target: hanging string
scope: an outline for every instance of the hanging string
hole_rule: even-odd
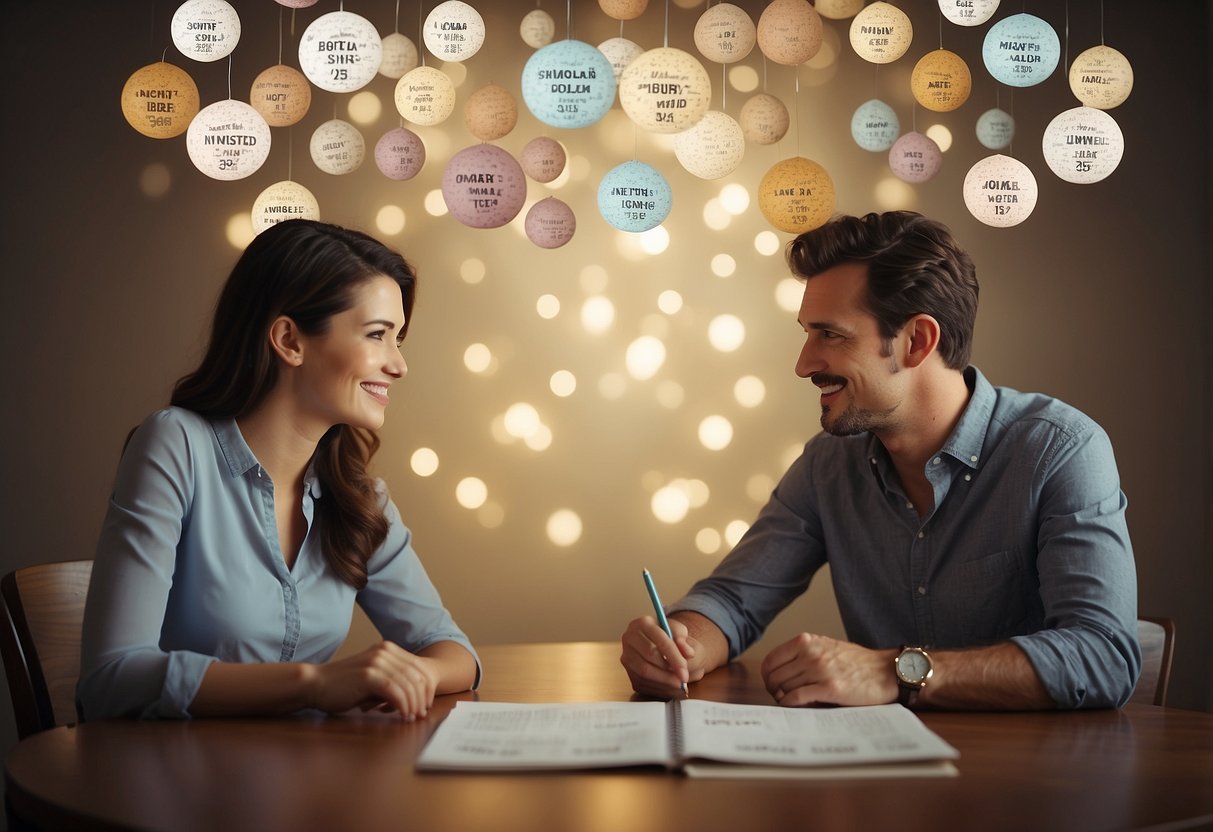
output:
[[[1069,67],[1068,56],[1069,30],[1070,26],[1069,21],[1068,0],[1065,1],[1064,8],[1065,12],[1064,21],[1064,32],[1063,55],[1062,65],[1068,74]]]
[[[663,39],[663,47],[668,47],[669,43],[668,35],[669,31],[669,0],[666,0],[665,5],[665,29]]]
[[[283,35],[282,35],[284,7],[279,6],[278,37],[278,64],[281,65],[282,61]]]
[[[1104,26],[1104,5],[1103,0],[1100,0],[1100,41],[1101,45],[1105,45]]]
[[[943,35],[943,19],[942,8],[939,15],[939,47],[941,50],[944,48]]]
[[[727,112],[726,100],[727,88],[727,67],[723,62],[721,65],[722,78],[721,87],[721,108],[722,112]]]
[[[800,137],[800,92],[799,79],[800,65],[797,65],[795,69],[794,103],[796,155],[801,156]]]
[[[228,58],[227,86],[228,90],[228,99],[232,99],[231,84],[231,75],[233,59],[232,53],[229,53]]]
[[[566,39],[572,39],[571,16],[571,0],[567,0],[566,5]]]
[[[287,180],[291,182],[293,175],[293,125],[288,128],[288,154],[287,159],[288,163]]]
[[[400,4],[400,0],[396,0],[395,8],[394,27],[394,32],[399,33],[399,20]]]
[[[423,38],[424,26],[424,3],[419,3],[418,8],[418,13],[417,42],[419,46],[418,50],[421,62],[421,66],[425,66],[426,56],[427,49],[423,46],[424,42]]]

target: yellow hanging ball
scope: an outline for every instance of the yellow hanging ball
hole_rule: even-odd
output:
[[[924,108],[937,112],[949,112],[957,109],[968,100],[972,87],[971,73],[965,61],[955,53],[943,48],[926,53],[916,64],[911,76],[911,90],[914,97]]]
[[[758,196],[760,212],[774,227],[782,231],[797,234],[817,228],[824,224],[834,212],[836,199],[835,187],[829,174],[819,163],[803,157],[793,157],[779,162],[770,168],[760,182]]]
[[[121,93],[121,104],[124,117],[133,128],[145,136],[161,139],[175,137],[185,132],[200,107],[199,91],[191,76],[175,65],[162,61],[139,68],[127,80]]]

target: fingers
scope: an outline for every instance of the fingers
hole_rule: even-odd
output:
[[[694,648],[688,637],[686,627],[679,622],[670,621],[671,629],[676,639],[670,639],[652,616],[645,616],[631,621],[621,640],[622,651],[620,661],[630,677],[634,690],[643,694],[668,698],[680,692],[682,683],[691,681],[687,658],[694,655]]]
[[[409,721],[426,716],[435,696],[438,680],[437,672],[430,659],[412,654],[392,642],[383,641],[352,657],[322,666],[322,688],[316,706],[333,714],[356,707],[363,710],[378,709],[396,712]]]

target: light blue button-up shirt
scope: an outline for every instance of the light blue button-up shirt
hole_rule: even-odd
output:
[[[972,393],[962,417],[942,449],[927,462],[925,473],[934,491],[934,510],[921,519],[902,489],[888,453],[873,434],[837,437],[822,432],[808,442],[801,457],[789,468],[752,527],[716,570],[670,609],[698,611],[722,629],[734,657],[759,638],[773,617],[804,591],[821,565],[829,564],[842,621],[850,641],[876,649],[911,644],[940,648],[976,647],[1012,640],[1023,649],[1058,707],[1116,707],[1129,699],[1140,671],[1141,658],[1136,633],[1136,572],[1125,516],[1126,504],[1109,439],[1096,423],[1075,409],[1050,397],[994,387],[972,366],[964,374]]]
[[[207,668],[215,659],[233,662],[297,661],[321,663],[330,659],[348,634],[354,602],[359,603],[382,635],[414,653],[442,640],[458,643],[476,655],[466,635],[455,625],[411,545],[411,535],[380,482],[389,531],[384,542],[368,561],[368,584],[360,592],[338,578],[327,565],[313,520],[316,500],[323,499],[319,484],[309,468],[301,507],[309,527],[293,567],[288,570],[280,548],[274,512],[273,485],[244,440],[234,420],[212,422],[186,409],[171,407],[152,414],[133,435],[121,461],[97,549],[85,611],[78,702],[82,718],[135,717],[186,717]]]

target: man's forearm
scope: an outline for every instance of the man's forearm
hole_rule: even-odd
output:
[[[918,697],[920,707],[947,709],[1026,710],[1055,708],[1056,704],[1049,695],[1026,654],[1015,643],[1008,642],[985,648],[962,650],[930,651],[935,671]]]

